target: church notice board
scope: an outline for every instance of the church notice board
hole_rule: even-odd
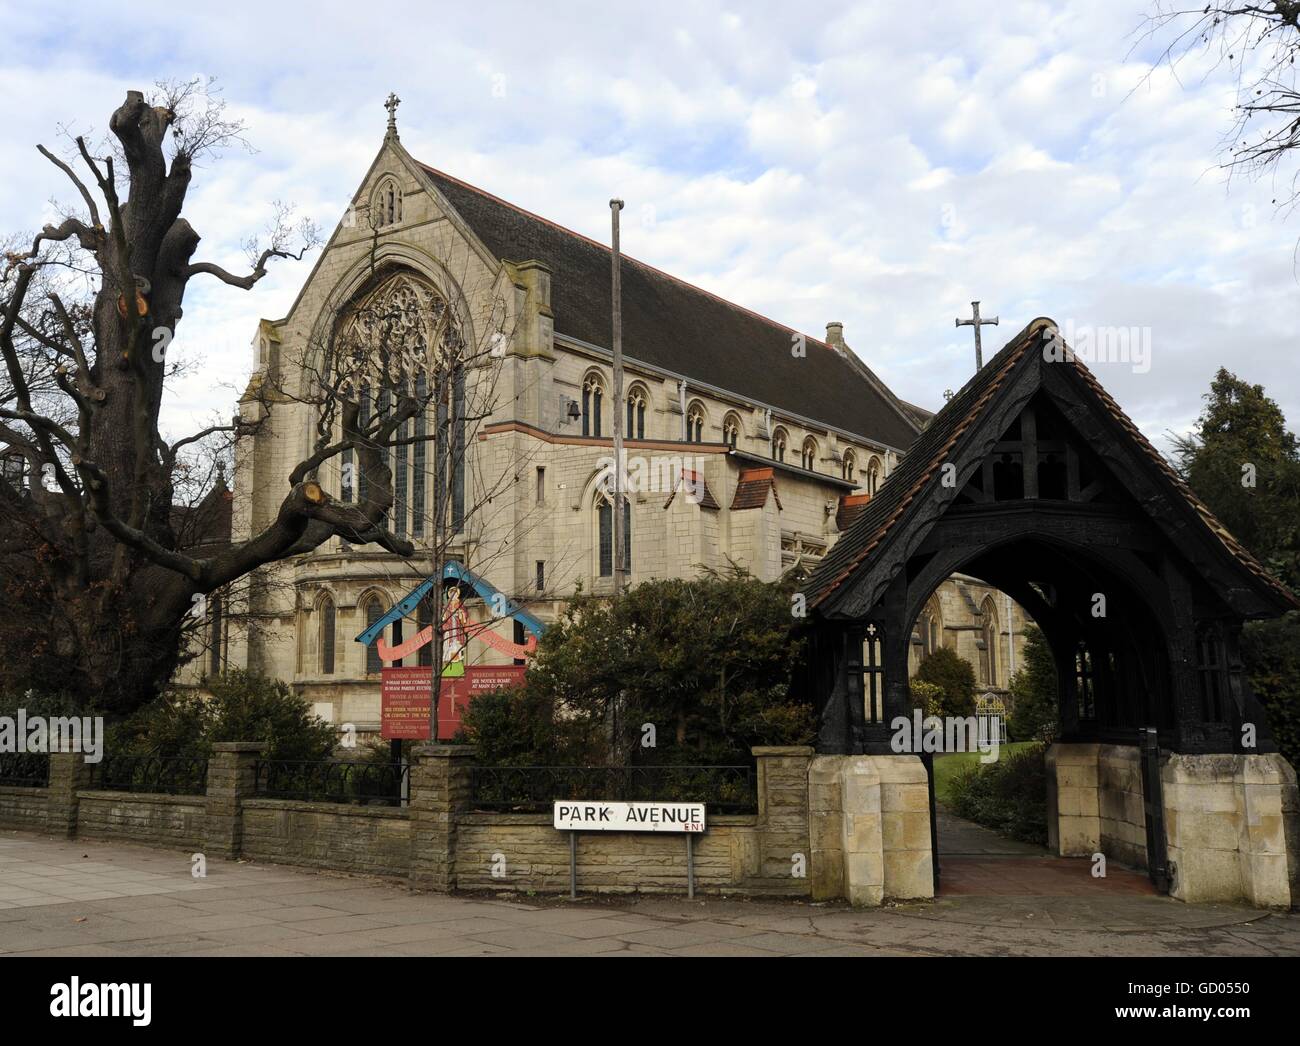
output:
[[[431,667],[393,667],[381,669],[381,738],[388,740],[428,740],[432,671]],[[525,666],[474,666],[466,669],[462,677],[443,677],[441,681],[438,712],[438,740],[451,739],[461,727],[463,708],[478,695],[522,683]]]

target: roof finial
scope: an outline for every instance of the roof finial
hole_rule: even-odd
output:
[[[396,111],[401,99],[394,93],[390,93],[384,105],[388,112],[388,117],[386,137],[394,140],[399,139],[396,124]]]

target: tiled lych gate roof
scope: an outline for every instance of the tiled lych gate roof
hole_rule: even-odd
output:
[[[846,431],[895,449],[906,449],[917,435],[911,413],[825,343],[808,338],[805,358],[792,355],[792,330],[633,259],[623,256],[622,277],[623,348],[628,357]],[[610,249],[425,165],[425,171],[463,219],[497,258],[511,261],[540,260],[553,270],[552,307],[556,332],[598,346],[609,346],[611,331]]]
[[[811,606],[821,604],[864,563],[906,515],[909,506],[921,495],[971,427],[977,421],[1028,351],[1043,346],[1045,330],[1059,338],[1054,322],[1039,317],[1013,339],[935,415],[932,421],[847,531],[820,562],[804,589]],[[1190,505],[1201,521],[1239,564],[1260,580],[1289,606],[1300,606],[1288,589],[1269,574],[1230,533],[1137,428],[1081,361],[1060,365],[1073,367],[1107,412],[1169,484],[1175,495]]]

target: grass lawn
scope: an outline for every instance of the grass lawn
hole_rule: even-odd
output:
[[[949,801],[949,790],[954,779],[959,773],[973,765],[978,765],[982,754],[978,751],[938,754],[934,758],[936,801],[941,804]],[[1030,741],[1003,744],[999,750],[999,759],[1011,754],[1035,746],[1038,742]]]

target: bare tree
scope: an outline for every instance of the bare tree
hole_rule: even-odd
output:
[[[290,223],[287,209],[279,209],[268,236],[253,249],[249,272],[237,275],[195,256],[201,238],[182,214],[197,159],[241,138],[241,125],[226,118],[221,103],[192,83],[162,86],[153,101],[133,90],[110,117],[111,152],[96,156],[84,137],[75,137],[75,155],[65,159],[38,147],[74,186],[81,204],[8,255],[0,285],[0,349],[6,370],[0,392],[0,509],[1,649],[8,681],[63,689],[109,712],[125,713],[154,696],[178,665],[184,622],[196,596],[216,591],[268,563],[309,550],[336,535],[410,556],[415,547],[384,526],[394,493],[382,450],[417,406],[405,399],[364,433],[348,400],[334,396],[344,438],[317,447],[289,476],[289,488],[274,518],[261,532],[209,555],[183,545],[174,525],[173,502],[184,449],[246,428],[238,418],[168,443],[159,430],[159,415],[170,367],[166,354],[181,321],[183,298],[192,278],[209,277],[242,290],[252,289],[275,259],[298,258],[319,242],[314,226]],[[321,464],[350,448],[369,479],[367,496],[352,504],[330,496],[315,477]],[[79,301],[67,294],[78,278],[88,287]]]
[[[1258,4],[1217,0],[1193,6],[1158,0],[1139,31],[1139,42],[1155,41],[1162,47],[1154,67],[1167,66],[1176,74],[1187,61],[1208,57],[1211,71],[1225,68],[1236,82],[1237,97],[1232,124],[1223,139],[1224,165],[1230,176],[1238,171],[1253,176],[1271,175],[1276,182],[1274,203],[1287,212],[1300,200],[1300,170],[1293,168],[1291,152],[1300,145],[1300,88],[1296,79],[1296,58],[1300,48],[1300,3],[1295,0],[1267,0]]]

